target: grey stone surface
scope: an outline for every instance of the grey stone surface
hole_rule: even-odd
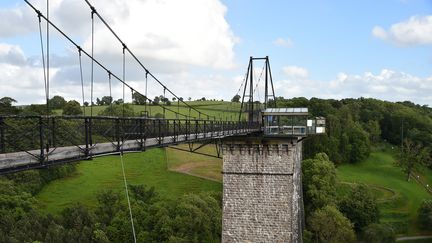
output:
[[[284,143],[279,141],[278,144],[238,144],[232,143],[223,145],[223,219],[222,242],[301,242],[302,214],[301,181],[301,143]]]

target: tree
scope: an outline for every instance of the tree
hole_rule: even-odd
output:
[[[146,96],[143,95],[137,92],[134,92],[132,96],[133,102],[134,104],[143,105],[147,102],[147,100]]]
[[[89,106],[89,102],[85,101],[84,104],[84,106],[88,107]]]
[[[121,198],[118,192],[115,192],[111,190],[106,190],[108,191],[103,191],[97,194],[96,196],[98,203],[98,205],[95,211],[95,213],[97,217],[100,221],[101,222],[106,225],[109,225],[118,211],[120,211],[123,205],[121,203]]]
[[[154,187],[150,187],[149,189],[144,185],[129,185],[129,189],[130,187],[131,194],[135,199],[145,203],[149,203],[157,199],[158,195],[156,192]]]
[[[160,101],[165,103],[169,102],[169,99],[161,95],[160,97]]]
[[[47,115],[52,114],[52,110],[51,110],[47,112],[47,108],[46,105],[32,104],[32,105],[25,107],[23,111],[22,112],[23,115]]]
[[[100,112],[99,111],[99,115],[104,116],[116,116],[120,117],[124,115],[126,117],[133,117],[135,114],[133,110],[129,104],[114,104],[114,105],[106,107],[105,109]]]
[[[240,100],[241,96],[237,94],[231,99],[231,102],[236,102],[236,103],[240,102]]]
[[[12,103],[16,103],[17,101],[14,99],[10,97],[4,97],[0,99],[0,104],[3,105],[12,105]]]
[[[351,242],[355,242],[355,235],[352,224],[342,213],[338,211],[336,207],[332,206],[325,206],[324,208],[316,210],[309,218],[309,229],[314,233],[315,237],[319,242],[328,243]]]
[[[173,97],[172,100],[174,102],[177,100],[176,97]]]
[[[79,103],[77,101],[73,100],[67,102],[63,109],[63,115],[81,115],[82,113],[81,107]]]
[[[395,232],[391,226],[384,224],[373,223],[365,227],[364,230],[363,237],[366,242],[375,243],[391,243],[395,242]]]
[[[190,97],[188,97],[188,101],[191,101],[193,99]]]
[[[418,217],[420,225],[423,229],[431,229],[432,227],[432,200],[423,200],[421,205],[419,209],[418,210]]]
[[[19,111],[16,107],[12,106],[12,104],[17,102],[16,100],[10,97],[4,97],[0,99],[0,115],[13,115],[18,113]]]
[[[412,171],[423,162],[423,158],[427,156],[427,150],[422,148],[421,144],[416,144],[410,140],[409,139],[405,139],[403,145],[402,150],[399,156],[399,160],[397,162],[407,176],[407,182],[408,180],[409,182]]]
[[[375,143],[379,142],[381,134],[381,131],[379,123],[377,120],[369,120],[366,125],[366,130],[369,134],[370,140],[371,142]]]
[[[113,99],[111,96],[103,96],[101,100],[101,104],[104,105],[110,105],[112,103]]]
[[[357,232],[360,232],[362,228],[372,223],[377,223],[379,219],[379,211],[377,203],[375,198],[373,194],[368,187],[364,185],[360,185],[353,188],[339,203],[339,208],[342,213],[354,224],[354,227]]]
[[[62,220],[62,224],[66,231],[64,235],[67,237],[69,242],[91,242],[93,230],[93,226],[96,221],[96,217],[88,208],[80,204],[77,204],[72,207],[68,207],[61,212]]]
[[[160,100],[159,96],[155,96],[155,98],[154,98],[152,103],[155,105],[159,104]]]
[[[352,163],[359,162],[365,159],[369,156],[370,152],[370,144],[368,135],[357,122],[353,122],[348,119],[346,131],[342,136],[342,145],[345,145],[343,152],[345,156],[345,160]]]
[[[114,100],[114,104],[119,105],[124,103],[123,99],[119,98],[121,99],[117,99],[115,102]]]
[[[315,210],[319,208],[323,207],[329,204],[334,204],[336,200],[336,191],[335,187],[337,183],[336,172],[334,164],[329,160],[328,156],[324,153],[319,153],[315,155],[314,159],[308,159],[303,161],[302,164],[303,180],[302,180],[304,192],[306,213],[310,213]]]
[[[55,95],[57,96],[52,97],[49,101],[49,105],[51,109],[62,109],[66,104],[67,103],[65,99],[61,96]]]

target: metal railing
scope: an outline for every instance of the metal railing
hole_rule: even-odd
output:
[[[47,164],[62,160],[77,160],[90,158],[97,155],[127,151],[142,151],[149,147],[157,147],[186,142],[191,142],[247,133],[261,130],[260,124],[255,123],[227,121],[176,119],[165,119],[134,117],[56,116],[0,116],[0,169],[31,164]]]

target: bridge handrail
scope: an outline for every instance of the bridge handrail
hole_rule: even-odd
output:
[[[203,134],[204,138],[230,134],[238,134],[253,130],[258,130],[261,124],[242,121],[218,121],[202,119],[164,118],[130,117],[90,116],[30,115],[23,116],[17,115],[8,115],[6,116],[0,116],[0,154],[12,152],[24,152],[33,151],[30,155],[43,159],[50,149],[58,147],[70,146],[74,146],[87,153],[96,144],[106,142],[119,145],[121,141],[130,140],[130,139],[142,142],[148,138],[161,138],[171,136],[175,139],[179,136],[191,137],[192,133],[197,138],[198,134]],[[40,150],[39,155],[34,152],[35,148]]]

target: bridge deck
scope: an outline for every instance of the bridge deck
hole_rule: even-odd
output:
[[[133,151],[141,151],[151,147],[161,147],[181,143],[192,142],[196,143],[202,141],[216,139],[236,135],[243,135],[261,130],[259,125],[240,122],[197,120],[166,119],[93,117],[0,117],[0,152],[0,174],[3,173],[43,167],[53,164],[71,162],[114,153]]]

